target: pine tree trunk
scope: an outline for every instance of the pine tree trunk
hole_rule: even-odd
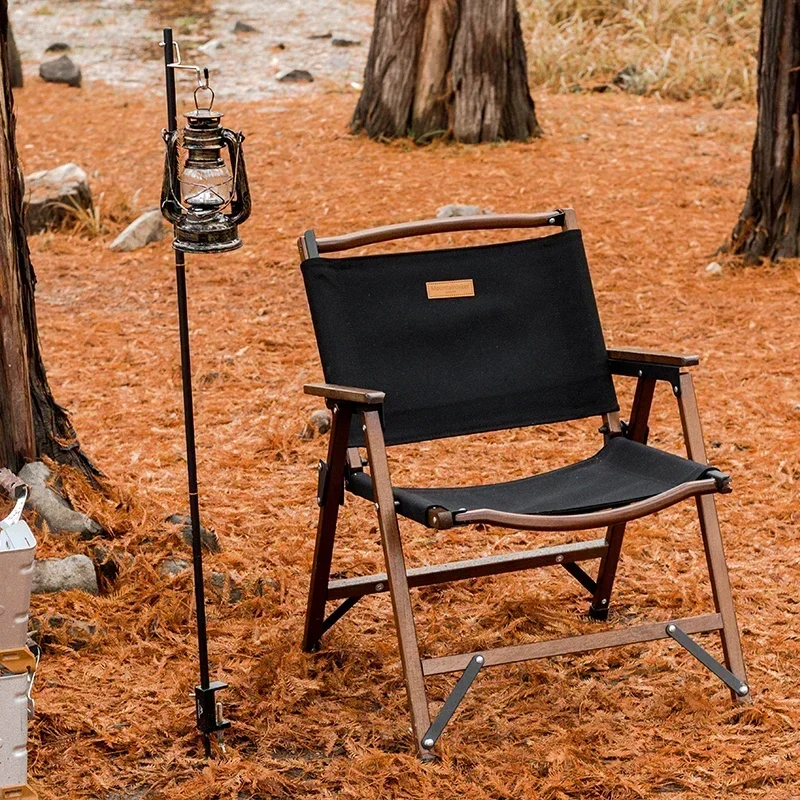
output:
[[[759,62],[758,107],[757,128],[752,153],[750,182],[747,198],[727,249],[736,254],[743,254],[747,263],[757,263],[765,257],[771,260],[800,256],[800,116],[800,73],[796,71],[800,63],[800,11],[795,0],[763,0]]]
[[[375,25],[365,74],[364,87],[351,123],[353,132],[365,131],[372,138],[395,138],[409,135],[421,142],[445,133],[460,141],[472,143],[502,140],[524,140],[540,134],[529,89],[524,41],[515,0],[378,0],[375,13]]]
[[[40,352],[34,298],[35,276],[30,260],[23,218],[23,180],[19,169],[15,137],[15,122],[8,64],[8,17],[7,0],[0,0],[0,461],[0,465],[16,470],[24,463],[43,455],[78,469],[93,481],[100,474],[83,453],[67,414],[55,401],[51,392]]]

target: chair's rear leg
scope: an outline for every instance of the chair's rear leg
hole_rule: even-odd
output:
[[[727,566],[718,519],[714,495],[697,496],[697,506],[715,608],[722,617],[723,627],[720,632],[726,667],[747,686],[746,673]],[[690,459],[705,464],[707,460],[698,408],[691,374],[682,372],[680,376],[680,392],[678,401],[687,453]],[[750,697],[749,692],[744,698],[731,691],[731,695],[737,702],[747,702]]]
[[[323,629],[335,534],[340,506],[344,490],[344,473],[352,411],[350,406],[332,405],[332,428],[329,441],[328,456],[328,472],[325,486],[321,496],[315,551],[313,561],[302,648],[308,653],[318,649]]]
[[[361,411],[363,420],[374,491],[374,497],[378,518],[389,586],[409,704],[414,739],[418,754],[424,759],[431,759],[431,754],[421,746],[422,738],[430,726],[429,712],[407,577],[394,502],[394,498],[380,419],[377,411]]]
[[[611,596],[621,553],[626,523],[609,526],[606,535],[606,542],[608,549],[599,566],[596,588],[589,611],[589,617],[598,620],[607,620]],[[626,434],[630,439],[645,444],[648,436],[648,422],[656,381],[651,378],[639,377],[631,409],[631,415]],[[614,418],[606,414],[606,426],[610,435],[620,428],[614,425]]]
[[[627,523],[620,523],[608,527],[606,535],[607,550],[600,562],[596,584],[597,584],[589,611],[589,616],[596,620],[606,620],[608,615],[610,600],[621,552],[622,544]]]

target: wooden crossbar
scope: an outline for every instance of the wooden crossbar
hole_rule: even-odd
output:
[[[716,613],[705,615],[646,624],[596,633],[513,646],[504,647],[471,653],[426,659],[422,661],[423,675],[428,676],[464,670],[475,655],[483,655],[485,666],[493,666],[575,653],[581,653],[604,648],[651,641],[668,638],[666,627],[671,624],[678,626],[687,633],[701,633],[723,629],[722,615]]]
[[[407,571],[408,587],[418,587],[472,578],[519,571],[525,569],[571,563],[603,557],[607,549],[606,539],[596,539],[590,541],[565,544],[541,548],[535,550],[412,568]],[[332,600],[388,591],[387,574],[380,574],[331,581],[328,586],[327,599]]]

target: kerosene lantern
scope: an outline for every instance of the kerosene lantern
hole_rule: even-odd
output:
[[[231,723],[223,718],[222,705],[216,701],[216,693],[228,686],[223,682],[210,680],[202,558],[202,548],[195,439],[185,262],[185,253],[222,253],[242,247],[237,227],[249,217],[251,207],[242,147],[243,135],[221,127],[222,114],[213,109],[214,93],[209,87],[208,70],[182,64],[179,48],[170,28],[164,28],[164,42],[168,128],[163,133],[166,151],[161,210],[167,220],[173,224],[183,394],[189,504],[192,540],[193,576],[200,680],[194,691],[197,726],[202,736],[206,757],[211,756],[211,736],[215,734],[222,745],[222,733]],[[186,114],[187,125],[182,132],[177,127],[175,74],[176,70],[192,70],[196,73],[195,109]]]
[[[208,83],[208,70],[204,70],[201,82],[194,92],[195,109],[185,114],[187,125],[183,131],[171,130],[163,132],[167,148],[162,196],[162,213],[175,226],[174,248],[189,253],[213,253],[226,252],[242,246],[237,227],[249,217],[251,208],[242,144],[244,136],[221,126],[222,113],[213,110],[214,94]],[[222,157],[222,150],[228,150],[229,164]],[[181,149],[186,152],[185,161],[181,164]]]

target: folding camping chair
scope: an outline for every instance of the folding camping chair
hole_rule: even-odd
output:
[[[730,491],[730,477],[707,464],[692,378],[686,368],[697,365],[699,358],[635,350],[606,350],[576,215],[571,208],[539,214],[487,216],[420,221],[318,240],[310,230],[299,241],[303,275],[326,382],[305,385],[306,393],[323,397],[333,414],[327,461],[320,461],[317,499],[320,509],[303,644],[310,653],[319,647],[321,636],[364,595],[390,591],[416,746],[426,758],[481,667],[668,638],[674,639],[721,679],[739,701],[750,695],[713,494]],[[713,613],[545,641],[426,659],[420,658],[409,588],[552,565],[564,567],[591,595],[590,617],[606,620],[627,522],[666,508],[689,497],[696,500],[715,609]],[[522,480],[459,488],[397,488],[390,478],[386,446],[584,418],[600,414],[604,446],[591,458]],[[606,527],[605,538],[483,558],[405,569],[397,514],[436,530],[478,523],[538,531],[572,531]],[[335,530],[345,490],[375,503],[387,573],[330,580]],[[561,232],[528,240],[459,248],[328,259],[320,255],[413,236],[467,230],[560,227]],[[649,415],[656,381],[668,381],[677,400],[688,459],[647,446]],[[432,724],[429,714],[424,677],[453,672],[463,673]],[[629,423],[621,422],[612,375],[638,378]],[[688,635],[720,631],[725,667]],[[599,558],[597,577],[593,579],[578,563]],[[326,618],[327,601],[342,601]]]

